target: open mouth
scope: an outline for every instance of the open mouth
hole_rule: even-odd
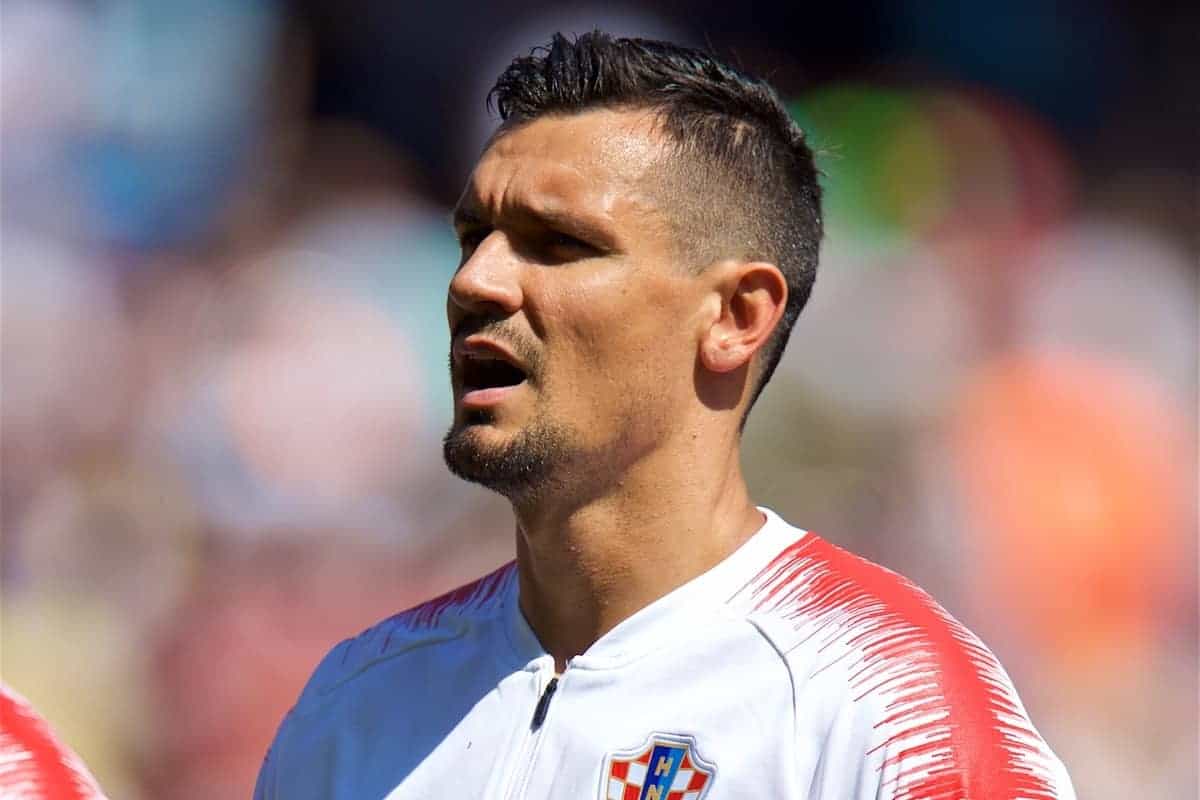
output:
[[[467,357],[462,362],[461,372],[463,392],[468,393],[475,391],[517,386],[525,381],[527,377],[526,373],[515,365],[498,358],[489,358]]]

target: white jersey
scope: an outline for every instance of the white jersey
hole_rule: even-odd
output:
[[[766,508],[763,528],[723,562],[632,615],[573,659],[560,676],[519,610],[515,565],[374,626],[356,638],[342,642],[324,659],[280,729],[259,776],[255,800],[411,800],[440,797],[599,800],[1039,800],[1075,798],[1065,770],[1033,727],[1006,673],[983,644],[911,582],[787,524]]]

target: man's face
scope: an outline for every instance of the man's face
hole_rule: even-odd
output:
[[[445,438],[444,455],[452,472],[518,500],[533,500],[547,493],[601,493],[638,459],[670,437],[681,425],[687,402],[693,399],[699,285],[678,263],[678,250],[663,202],[652,197],[650,175],[664,158],[663,141],[644,112],[597,110],[581,114],[545,117],[513,127],[496,138],[480,160],[455,211],[455,226],[462,245],[462,261],[450,284],[447,310],[452,340],[451,375],[455,401],[454,423]]]

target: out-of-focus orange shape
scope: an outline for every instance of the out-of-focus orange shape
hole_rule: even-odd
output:
[[[1159,588],[1170,584],[1171,558],[1177,552],[1186,504],[1188,467],[1187,426],[1183,417],[1147,379],[1116,364],[1070,354],[1014,356],[985,367],[966,388],[952,434],[972,527],[980,534],[977,590],[1043,646],[1074,648],[1080,656],[1093,645],[1106,648],[1147,634]]]

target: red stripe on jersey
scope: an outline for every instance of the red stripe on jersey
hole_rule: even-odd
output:
[[[4,686],[0,686],[0,796],[8,800],[103,800],[103,795],[77,756],[56,741],[47,723],[21,698]]]
[[[515,562],[510,562],[497,570],[472,582],[419,605],[394,615],[365,631],[343,650],[341,662],[344,666],[348,662],[351,652],[384,634],[378,648],[379,655],[386,652],[397,629],[416,630],[435,627],[445,613],[458,609],[480,608],[495,597],[515,571]]]
[[[450,608],[478,608],[493,598],[515,565],[515,561],[473,582],[458,588],[411,609],[399,615],[413,628],[431,627],[437,624],[441,617]]]
[[[876,722],[876,728],[896,729],[875,749],[884,751],[884,768],[895,767],[894,800],[1052,800],[1055,795],[1044,769],[1046,752],[1040,738],[1025,719],[996,659],[984,645],[916,585],[892,572],[841,549],[810,533],[778,555],[748,586],[757,609],[775,612],[822,639],[821,651],[858,660],[850,666],[851,686],[858,701],[868,696],[883,698],[888,716]]]

